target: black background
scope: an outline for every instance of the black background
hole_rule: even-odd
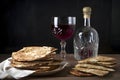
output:
[[[60,41],[53,36],[50,30],[50,24],[51,16],[76,16],[77,18],[77,24],[76,29],[81,26],[83,25],[82,8],[85,6],[90,6],[92,9],[91,25],[98,31],[100,40],[99,49],[99,53],[119,53],[120,51],[120,19],[119,21],[120,13],[120,9],[119,5],[120,1],[118,0],[1,0],[0,5],[1,9],[0,20],[1,18],[0,25],[0,53],[10,53],[18,50],[25,46],[44,46],[42,45],[52,46],[56,47],[60,49],[59,41],[60,43]],[[73,38],[67,40],[67,52],[69,53],[73,53]]]

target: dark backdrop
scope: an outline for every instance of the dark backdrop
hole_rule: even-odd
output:
[[[82,9],[84,6],[88,6],[92,7],[92,12],[91,25],[98,31],[100,40],[99,51],[99,53],[112,53],[119,52],[120,46],[120,31],[119,33],[120,27],[120,20],[119,22],[120,13],[119,0],[1,0],[0,7],[1,5],[1,11],[0,18],[1,16],[0,29],[0,38],[1,36],[0,43],[0,52],[3,53],[10,53],[19,49],[25,46],[43,46],[41,45],[53,46],[59,48],[60,48],[59,41],[51,34],[50,27],[50,21],[51,16],[76,16],[77,18],[77,28],[83,25],[82,10]],[[73,38],[72,38],[67,41],[67,52],[72,53],[73,53]]]

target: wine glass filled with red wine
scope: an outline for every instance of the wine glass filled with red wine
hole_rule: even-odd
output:
[[[61,40],[60,45],[61,45],[61,49],[60,54],[62,59],[65,60],[66,60],[66,49],[65,51],[66,44],[66,40],[72,37],[73,34],[75,29],[76,21],[76,17],[72,17],[71,16],[67,17],[52,17],[51,28],[52,28],[52,32],[56,38],[59,38],[57,39]]]

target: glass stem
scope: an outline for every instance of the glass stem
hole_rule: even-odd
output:
[[[62,39],[60,43],[61,47],[61,51],[60,54],[62,59],[65,60],[66,60],[66,52],[65,48],[66,46],[66,42],[63,40]]]

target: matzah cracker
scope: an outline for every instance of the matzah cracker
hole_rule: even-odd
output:
[[[116,62],[112,62],[108,61],[110,62],[106,62],[102,61],[104,62],[97,62],[98,64],[107,65],[112,65],[116,64]]]
[[[57,49],[53,47],[44,46],[42,47],[25,47],[22,49],[16,52],[13,52],[12,54],[12,58],[18,61],[32,61],[41,59],[49,56],[50,54],[50,56],[56,53],[52,53],[57,50]]]
[[[114,69],[108,68],[102,66],[90,64],[78,64],[74,67],[77,68],[81,68],[79,67],[83,68],[82,67],[84,68],[95,69],[96,69],[108,71],[116,71]]]
[[[82,77],[80,76],[85,77],[87,76],[88,77],[93,76],[93,74],[87,73],[82,72],[74,69],[70,70],[70,73],[76,76]]]
[[[99,76],[103,76],[108,74],[109,72],[110,71],[106,71],[95,69],[83,68],[74,68],[72,69],[78,70],[84,72],[93,74]]]
[[[99,65],[106,67],[112,68],[116,66],[116,64],[104,65],[106,64],[100,64],[96,63]]]
[[[11,64],[13,67],[20,68],[32,69],[36,69],[42,66],[46,66],[57,65],[61,65],[59,64],[63,61],[59,60],[53,60],[55,59],[51,60],[46,60],[42,61],[44,60],[40,61],[42,60],[32,61],[19,61],[11,60]]]
[[[111,62],[115,61],[115,58],[103,56],[96,56],[98,57],[94,57],[86,59],[79,61],[77,62],[80,63],[90,63],[94,64],[98,62]]]

